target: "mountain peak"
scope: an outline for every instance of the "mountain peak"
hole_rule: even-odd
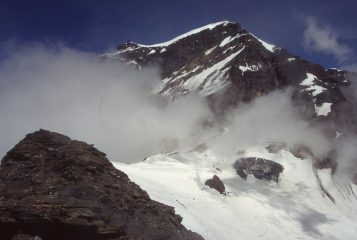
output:
[[[102,56],[108,59],[117,60],[137,68],[154,65],[160,67],[162,80],[155,90],[158,93],[171,96],[188,94],[192,91],[208,97],[215,112],[224,112],[242,102],[248,102],[258,96],[265,95],[274,90],[289,87],[297,91],[294,95],[307,105],[307,116],[322,118],[330,117],[339,118],[337,105],[341,105],[345,100],[343,93],[339,90],[339,86],[346,86],[350,83],[345,76],[345,72],[332,69],[326,69],[320,65],[309,62],[297,56],[290,54],[287,50],[279,48],[265,42],[241,27],[238,23],[223,21],[197,28],[164,43],[145,45],[129,42],[120,46],[116,52]]]
[[[147,45],[141,44],[139,44],[139,46],[144,47],[166,47],[182,39],[189,37],[193,35],[198,34],[204,31],[212,30],[218,27],[223,28],[228,26],[228,25],[237,27],[237,29],[240,29],[240,25],[237,23],[226,21],[222,21],[220,22],[213,23],[197,28],[192,30],[176,37],[168,41],[156,44]]]

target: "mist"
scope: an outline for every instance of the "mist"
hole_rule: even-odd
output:
[[[151,89],[159,82],[159,71],[154,68],[146,69],[140,72],[119,63],[100,60],[95,54],[82,52],[59,45],[53,46],[47,46],[40,44],[33,44],[16,48],[16,51],[8,50],[8,57],[0,63],[0,98],[1,118],[0,127],[1,131],[0,146],[0,153],[1,157],[28,133],[35,131],[41,128],[62,133],[74,139],[82,140],[95,145],[100,150],[106,153],[111,161],[131,162],[140,161],[149,156],[160,152],[181,149],[199,140],[192,136],[199,136],[198,132],[202,131],[201,121],[212,118],[204,100],[197,96],[183,97],[168,105],[167,100],[150,93]]]
[[[307,17],[305,20],[306,28],[304,32],[303,39],[303,43],[305,50],[319,53],[323,53],[331,55],[337,60],[342,63],[346,60],[352,55],[353,51],[349,46],[340,42],[340,37],[334,29],[327,25],[319,25],[314,17]]]
[[[278,90],[257,98],[250,103],[242,106],[228,115],[227,120],[225,133],[219,136],[210,143],[211,147],[221,154],[229,157],[229,153],[236,153],[249,147],[256,146],[264,147],[271,143],[284,143],[286,147],[292,149],[298,146],[307,146],[313,152],[314,156],[324,157],[331,148],[331,142],[323,133],[322,129],[316,127],[312,127],[308,122],[301,118],[300,109],[292,103],[292,91],[288,90]]]
[[[352,65],[344,67],[349,71],[346,76],[350,82],[350,85],[347,87],[342,89],[343,93],[346,98],[347,102],[349,103],[349,107],[345,110],[350,118],[354,120],[353,122],[349,122],[343,126],[343,132],[339,140],[336,144],[338,165],[337,172],[338,177],[339,181],[342,181],[342,184],[349,181],[350,179],[354,179],[354,182],[357,182],[357,150],[356,146],[357,140],[357,135],[356,131],[357,123],[357,83],[357,64],[352,64]]]

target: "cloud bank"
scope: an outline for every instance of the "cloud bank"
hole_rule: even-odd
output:
[[[201,122],[211,117],[208,109],[204,100],[196,96],[191,96],[179,99],[175,102],[168,105],[166,100],[150,94],[150,89],[159,82],[158,72],[154,69],[149,69],[139,72],[115,62],[105,62],[99,59],[93,54],[81,52],[58,45],[49,47],[39,44],[18,48],[0,63],[0,98],[1,122],[0,155],[2,156],[26,134],[42,128],[63,133],[73,138],[92,143],[101,150],[108,154],[110,159],[114,161],[128,162],[139,161],[153,154],[163,151],[182,148],[194,142],[198,132],[202,131]]]

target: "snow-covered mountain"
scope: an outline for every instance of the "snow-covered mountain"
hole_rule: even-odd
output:
[[[312,63],[291,54],[286,50],[267,43],[242,28],[236,23],[225,21],[212,24],[195,29],[166,42],[152,45],[146,45],[130,42],[120,45],[115,52],[102,55],[102,58],[116,60],[131,65],[139,69],[149,66],[158,66],[161,71],[162,83],[157,87],[156,92],[167,95],[186,94],[192,92],[198,92],[211,100],[211,104],[216,112],[222,112],[241,102],[247,102],[258,96],[264,95],[276,89],[290,87],[296,89],[296,102],[304,98],[304,102],[311,111],[312,117],[327,117],[340,120],[340,105],[345,105],[345,97],[339,89],[350,84],[346,77],[347,72],[335,69],[327,69],[317,64]]]
[[[265,145],[250,146],[240,151],[230,152],[223,156],[208,147],[198,148],[192,145],[192,150],[154,155],[139,163],[133,164],[114,163],[117,168],[127,173],[131,179],[147,191],[153,199],[175,207],[176,211],[183,217],[183,224],[189,229],[198,233],[207,239],[354,239],[357,232],[357,205],[356,186],[348,179],[337,178],[334,174],[336,163],[332,153],[325,159],[317,159],[305,145],[297,149],[290,149],[283,144],[272,146],[273,150]],[[328,69],[291,54],[286,50],[264,42],[235,23],[225,21],[198,28],[164,43],[146,45],[130,42],[120,45],[116,52],[102,55],[103,59],[122,62],[139,70],[152,66],[159,67],[161,71],[161,83],[154,89],[154,93],[168,96],[175,100],[176,96],[197,93],[207,99],[212,110],[216,115],[221,116],[245,103],[279,89],[289,89],[293,92],[292,97],[294,104],[303,106],[302,116],[312,125],[316,126],[322,123],[326,126],[325,133],[334,141],[346,132],[356,132],[356,118],[354,114],[355,107],[344,91],[349,88],[348,72],[336,69]],[[225,187],[224,195],[204,184],[215,175],[221,180]],[[278,182],[271,181],[264,176],[271,173],[270,161],[283,169],[281,174],[277,174]],[[234,169],[233,165],[237,159],[242,159],[245,169]],[[259,159],[256,163],[250,159]]]

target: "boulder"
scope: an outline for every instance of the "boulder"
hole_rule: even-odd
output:
[[[224,184],[218,176],[214,175],[211,179],[206,180],[205,185],[211,188],[216,190],[221,194],[225,194],[225,186]]]
[[[236,170],[237,174],[242,178],[246,180],[248,175],[248,174],[252,174],[255,178],[262,180],[263,179],[270,181],[278,182],[280,173],[283,172],[283,166],[273,161],[255,157],[250,157],[248,158],[242,158],[237,160],[233,165]]]

